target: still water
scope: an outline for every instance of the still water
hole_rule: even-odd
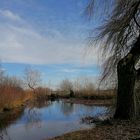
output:
[[[42,140],[45,138],[49,138],[64,134],[65,133],[73,131],[83,129],[90,128],[93,126],[86,124],[84,124],[80,121],[82,117],[89,116],[96,116],[96,115],[105,113],[107,109],[107,107],[95,106],[90,106],[79,104],[66,103],[62,101],[55,101],[53,102],[48,102],[43,105],[39,106],[30,106],[25,108],[21,116],[16,120],[12,122],[8,125],[2,130],[0,139],[7,140]]]

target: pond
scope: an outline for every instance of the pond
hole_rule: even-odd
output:
[[[81,123],[81,118],[87,116],[95,116],[98,114],[102,114],[106,112],[107,108],[108,107],[94,106],[90,106],[79,104],[68,103],[61,101],[52,101],[54,102],[49,101],[42,105],[38,106],[35,105],[26,107],[20,116],[20,117],[6,125],[1,132],[0,131],[2,137],[0,139],[7,140],[42,140],[45,138],[49,138],[64,134],[64,133],[71,132],[76,130],[85,129],[91,128],[93,126],[86,124]]]

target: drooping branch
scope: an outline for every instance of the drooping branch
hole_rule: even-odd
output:
[[[35,90],[35,88],[34,88],[29,84],[28,83],[29,88],[32,88],[30,89]]]
[[[138,62],[140,58],[140,34],[139,37],[138,37],[136,42],[130,51],[130,54],[134,55],[133,56],[134,64],[136,65]]]
[[[137,21],[136,17],[134,15],[134,20],[137,26],[140,28],[140,26],[138,22]]]
[[[136,18],[136,14],[138,10],[140,4],[140,0],[135,6],[133,14],[134,20],[134,21],[139,28],[140,28],[140,26]]]

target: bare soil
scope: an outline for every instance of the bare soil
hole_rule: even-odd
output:
[[[96,127],[91,129],[78,131],[70,133],[65,134],[61,136],[59,136],[48,140],[140,140],[140,120],[136,120],[138,121],[112,121],[112,124],[110,124],[100,125]]]

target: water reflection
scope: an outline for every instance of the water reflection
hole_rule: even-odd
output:
[[[72,103],[61,102],[61,110],[64,115],[68,116],[73,113],[74,109],[74,104]]]
[[[52,104],[52,101],[42,100],[40,101],[34,101],[28,104],[27,107],[31,109],[34,108],[39,108],[46,107]]]
[[[32,104],[28,105],[28,107],[24,109],[24,111],[21,116],[16,121],[12,121],[1,130],[5,131],[6,128],[6,133],[3,133],[3,136],[4,140],[10,140],[8,139],[15,140],[32,140],[30,139],[36,140],[40,140],[47,137],[52,137],[63,134],[68,132],[77,130],[82,129],[88,128],[92,127],[86,124],[81,124],[80,122],[80,118],[86,115],[95,115],[102,112],[103,113],[105,112],[107,108],[105,107],[97,107],[82,105],[68,103],[60,101],[56,101],[52,102],[47,102],[41,103]]]
[[[7,140],[11,140],[9,135],[8,134],[6,129],[5,128],[1,131],[0,132],[0,140],[4,140],[4,139]],[[5,138],[6,138],[7,139],[5,139]]]
[[[51,105],[52,103],[51,101],[41,100],[42,101],[38,101],[30,103],[26,109],[25,110],[24,117],[25,115],[24,121],[25,119],[25,125],[26,129],[30,129],[34,127],[41,127],[42,118],[41,120],[42,111],[41,113],[39,110],[40,108],[47,107]]]
[[[40,111],[39,113],[37,109],[33,108],[31,109],[27,109],[27,113],[25,113],[25,116],[26,120],[25,125],[26,129],[29,129],[33,127],[41,127],[41,115]]]
[[[7,131],[7,127],[15,122],[16,120],[21,118],[24,113],[24,108],[17,108],[13,110],[10,112],[5,112],[5,114],[1,115],[0,122],[0,140],[4,140],[5,139],[6,140],[10,140],[10,137]],[[6,136],[6,139],[5,138]]]

